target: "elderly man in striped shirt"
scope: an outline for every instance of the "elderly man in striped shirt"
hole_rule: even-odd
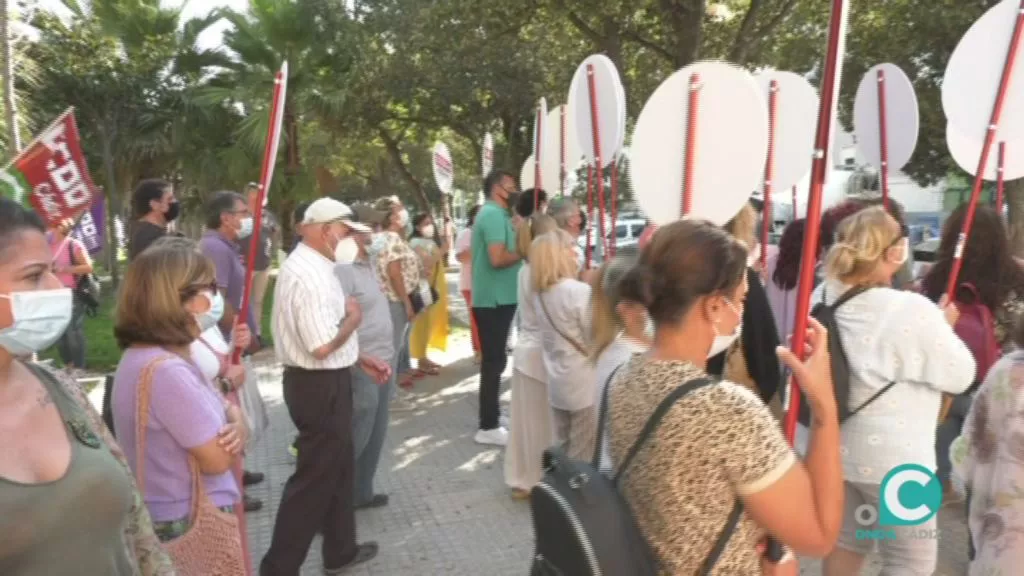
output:
[[[296,469],[285,485],[275,524],[271,545],[260,566],[260,576],[297,576],[316,533],[323,534],[322,553],[325,574],[332,575],[376,557],[379,546],[374,542],[357,544],[354,508],[354,458],[352,436],[353,395],[351,367],[358,363],[363,371],[383,383],[390,377],[391,367],[376,359],[361,356],[356,331],[363,315],[354,298],[347,298],[335,273],[337,255],[349,252],[356,233],[367,233],[371,228],[356,221],[351,208],[328,197],[311,203],[302,222],[302,240],[280,269],[275,290],[272,324],[276,354],[284,366],[283,397],[299,433]]]

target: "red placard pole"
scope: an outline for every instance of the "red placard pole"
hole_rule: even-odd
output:
[[[535,136],[534,149],[535,174],[534,189],[534,204],[533,211],[537,212],[539,205],[539,192],[542,188],[541,157],[542,159],[542,143],[543,111],[539,103],[536,112]]]
[[[593,213],[594,201],[593,197],[594,193],[593,189],[594,183],[593,165],[588,164],[587,169],[587,208],[588,228],[585,232],[586,239],[585,258],[585,269],[589,270],[592,262],[592,253],[593,245],[591,241],[592,237],[590,232],[593,228]]]
[[[599,112],[599,101],[596,89],[596,82],[593,64],[587,64],[587,72],[588,90],[592,128],[591,132],[594,158],[596,162],[595,175],[595,184],[598,188],[597,192],[599,208],[599,222],[596,228],[602,248],[603,257],[607,258],[607,245],[605,237],[605,200],[604,169],[600,139]]]
[[[963,251],[970,233],[984,181],[983,177],[1002,114],[1007,91],[1012,78],[1013,69],[1018,53],[1021,37],[1024,32],[1024,0],[1021,0],[1012,38],[1008,51],[990,121],[988,125],[969,204],[963,225],[954,254],[954,258],[946,290],[946,294],[953,300],[962,263]]]
[[[701,83],[699,74],[692,74],[689,83],[687,124],[686,128],[683,183],[681,210],[681,216],[685,216],[690,212],[692,204],[693,186],[694,179],[693,172],[696,156],[696,134],[698,127],[698,111]]]
[[[999,142],[998,153],[997,176],[997,187],[996,206],[997,211],[1001,216],[1003,208],[1005,189],[1005,148],[1006,142]]]
[[[769,90],[769,135],[767,157],[764,182],[764,199],[761,241],[760,262],[762,273],[766,270],[766,262],[767,248],[769,244],[769,232],[774,219],[772,215],[772,197],[774,174],[775,150],[775,142],[777,127],[778,94],[779,90],[777,80],[772,79],[770,83]]]
[[[828,44],[820,92],[819,115],[810,185],[809,201],[796,304],[796,314],[793,331],[791,348],[798,356],[803,357],[810,304],[810,298],[814,283],[814,270],[817,261],[823,191],[828,169],[828,159],[832,122],[832,105],[838,86],[839,55],[845,0],[832,0],[832,4]],[[800,392],[796,378],[792,378],[784,429],[786,437],[792,445],[794,439],[800,404]]]
[[[270,180],[276,160],[276,153],[281,127],[276,120],[284,105],[283,97],[287,79],[283,75],[284,68],[275,75],[272,103],[270,111],[270,120],[265,147],[254,220],[253,233],[250,238],[250,255],[256,254],[259,247],[259,236],[262,228],[263,206],[270,184]],[[236,324],[246,322],[249,310],[255,260],[251,256],[246,263],[246,274],[242,300]],[[247,574],[252,574],[252,570],[243,497],[243,501],[236,504],[235,509],[239,522],[239,528]],[[243,469],[243,458],[239,458],[233,468],[234,475],[240,491],[244,496]],[[231,360],[234,365],[240,362],[242,350],[237,347],[233,350]],[[228,394],[228,400],[236,406],[239,404],[237,391]]]
[[[883,206],[888,210],[889,204],[889,173],[887,127],[886,86],[884,70],[880,68],[877,72],[877,87],[879,118],[880,150],[881,171],[880,175]]]
[[[610,242],[611,247],[610,256],[614,257],[617,249],[617,208],[618,186],[618,158],[614,158],[612,163],[611,176],[611,219],[613,231]]]
[[[560,109],[560,170],[559,192],[560,196],[564,196],[565,190],[565,185],[567,173],[566,164],[566,106],[561,106]]]

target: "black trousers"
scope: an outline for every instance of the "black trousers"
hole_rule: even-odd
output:
[[[516,305],[505,305],[492,308],[472,308],[477,327],[481,354],[479,393],[479,426],[481,430],[491,430],[499,427],[499,396],[501,375],[507,366],[507,343],[511,326],[516,310]]]
[[[332,570],[350,563],[357,553],[354,505],[354,454],[352,440],[352,382],[350,369],[312,371],[293,367],[285,367],[283,378],[284,400],[292,420],[298,430],[296,470],[285,484],[274,527],[271,545],[260,566],[260,576],[298,576],[316,532],[323,535],[322,552],[324,567]]]

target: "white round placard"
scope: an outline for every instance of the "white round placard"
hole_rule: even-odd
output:
[[[698,73],[701,83],[696,128],[692,203],[689,215],[709,220],[718,225],[728,222],[759,187],[763,178],[768,143],[768,119],[767,106],[755,80],[744,70],[724,62],[698,62],[676,72],[660,85],[645,105],[637,121],[630,147],[630,177],[633,191],[645,215],[660,226],[681,219],[683,172],[687,133],[690,76]]]
[[[433,171],[435,182],[440,190],[445,194],[451,194],[454,182],[454,172],[451,155],[447,145],[442,142],[437,142],[434,147],[433,152]]]
[[[613,63],[605,55],[591,55],[579,66],[573,78],[567,103],[574,118],[578,142],[583,155],[587,161],[595,162],[596,158],[593,142],[591,108],[588,73],[588,65],[593,67],[595,96],[598,106],[598,124],[600,135],[600,146],[603,166],[607,166],[619,151],[624,141],[625,119],[625,102],[619,74]]]
[[[482,177],[486,178],[493,169],[494,149],[494,142],[492,134],[488,132],[485,135],[482,148],[481,161]]]
[[[527,190],[534,187],[535,179],[535,159],[533,155],[530,155],[524,162],[521,169],[519,182],[521,190]]]
[[[960,41],[948,62],[942,85],[942,102],[948,123],[953,124],[957,132],[973,140],[982,140],[990,122],[1020,5],[1019,0],[1004,0],[990,9],[974,23]],[[1019,50],[1007,93],[998,129],[1001,137],[1009,141],[1024,140],[1024,53],[1024,45]]]
[[[878,64],[869,70],[862,79],[856,94],[854,109],[854,129],[858,149],[863,159],[875,167],[881,169],[881,144],[879,86],[879,71],[884,75],[888,167],[891,173],[901,170],[909,161],[917,144],[919,132],[919,111],[918,102],[913,85],[902,69],[893,64]]]
[[[811,168],[819,102],[818,96],[815,90],[805,78],[793,72],[777,71],[766,71],[755,77],[769,111],[771,82],[775,81],[777,85],[777,99],[775,145],[773,180],[773,196],[788,190],[806,176]],[[763,194],[763,183],[758,188]]]
[[[947,124],[946,133],[947,143],[950,153],[958,165],[968,174],[975,175],[977,171],[983,145],[982,141],[969,138],[958,131],[956,127],[951,124]],[[1024,140],[1006,142],[1005,148],[1004,169],[1004,180],[1008,181],[1024,178]],[[996,181],[998,177],[998,162],[999,142],[994,140],[983,174],[983,179],[989,181]]]

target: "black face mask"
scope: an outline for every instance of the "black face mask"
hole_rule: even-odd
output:
[[[170,203],[168,209],[164,214],[165,218],[167,222],[171,222],[177,219],[180,213],[180,204],[176,201]]]

